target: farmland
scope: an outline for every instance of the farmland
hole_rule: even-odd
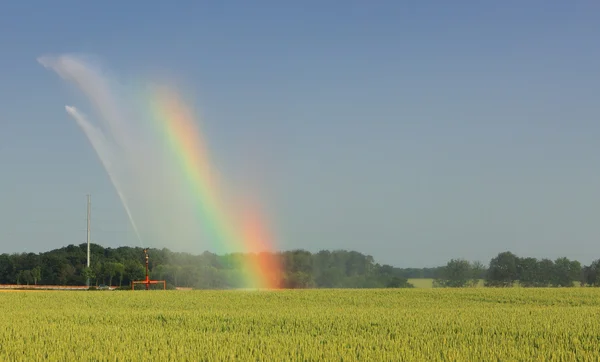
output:
[[[432,288],[434,283],[434,279],[428,278],[412,278],[407,281],[411,284],[416,288]],[[485,280],[481,279],[478,284],[477,287],[483,287],[484,285],[484,281]]]
[[[593,288],[573,288],[541,289],[515,288],[503,289],[470,288],[464,289],[334,290],[234,291],[48,291],[0,293],[0,307],[4,314],[0,321],[0,360],[238,360],[446,360],[588,360],[593,360],[600,352],[600,290]]]

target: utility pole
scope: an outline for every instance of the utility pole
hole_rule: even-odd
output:
[[[90,268],[90,236],[91,232],[90,228],[91,222],[91,196],[89,193],[87,196],[87,267]],[[89,277],[87,280],[87,284],[89,287],[90,282]]]

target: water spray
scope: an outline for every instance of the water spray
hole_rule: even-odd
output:
[[[111,181],[117,193],[126,212],[132,227],[141,246],[144,247],[141,237],[127,201],[123,194],[122,186],[115,174],[114,163],[118,159],[110,145],[107,141],[105,136],[102,131],[92,125],[85,115],[76,108],[68,105],[65,108],[67,112],[77,123],[84,132],[90,142],[95,150]]]
[[[194,243],[202,233],[196,219],[195,211],[189,203],[189,196],[181,187],[182,178],[171,159],[171,152],[165,152],[163,120],[158,123],[156,102],[153,98],[148,105],[140,104],[140,100],[146,99],[146,89],[125,84],[118,80],[107,76],[104,70],[88,61],[84,57],[70,54],[55,56],[41,56],[37,61],[44,67],[55,72],[64,80],[74,85],[87,99],[91,108],[87,112],[70,105],[65,106],[65,110],[81,129],[97,154],[120,200],[137,240],[137,244],[142,248],[149,246],[152,240],[163,240],[170,238],[180,243]],[[181,228],[172,227],[180,223],[186,226]]]

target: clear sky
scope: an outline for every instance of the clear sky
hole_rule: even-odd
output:
[[[85,241],[85,194],[93,194],[93,241],[105,246],[136,245],[123,208],[91,145],[63,107],[80,101],[75,90],[35,61],[40,55],[77,52],[99,56],[112,72],[126,78],[154,74],[178,79],[201,112],[206,133],[216,164],[227,175],[240,181],[260,180],[264,203],[280,249],[352,249],[375,256],[376,261],[402,267],[439,265],[457,256],[486,263],[499,252],[509,250],[523,256],[574,258],[586,263],[600,257],[600,123],[600,71],[600,4],[594,1],[409,2],[395,1],[364,1],[244,2],[158,1],[42,2],[5,0],[0,5],[0,252],[38,252]]]

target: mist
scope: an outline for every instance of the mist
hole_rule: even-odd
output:
[[[64,80],[74,85],[87,99],[93,113],[89,114],[83,112],[79,106],[65,105],[66,113],[76,121],[95,151],[121,201],[140,246],[167,247],[174,250],[191,251],[206,250],[209,246],[186,188],[184,177],[169,157],[169,151],[161,135],[152,122],[147,103],[140,102],[141,89],[122,83],[118,79],[108,76],[106,71],[96,64],[80,56],[70,55],[44,56],[37,59],[41,65],[55,72]]]

